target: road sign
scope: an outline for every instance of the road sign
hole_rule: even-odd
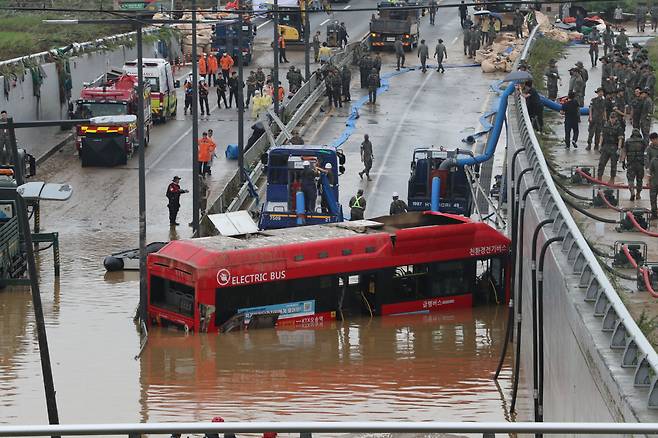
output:
[[[161,0],[114,0],[114,9],[116,10],[130,12],[150,12],[154,13],[161,10]]]

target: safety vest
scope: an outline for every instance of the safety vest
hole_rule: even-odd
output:
[[[351,208],[364,209],[360,204],[360,200],[364,198],[363,197],[356,195],[353,204],[350,206]]]

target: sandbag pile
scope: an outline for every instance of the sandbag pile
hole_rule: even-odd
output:
[[[213,33],[212,28],[212,23],[203,23],[206,21],[229,18],[233,18],[234,14],[229,14],[224,12],[220,13],[197,12],[197,50],[199,54],[204,52],[211,53],[211,45]],[[181,33],[181,45],[184,56],[191,55],[192,51],[192,23],[180,23],[173,26]],[[188,12],[182,16],[182,20],[192,20],[192,14]],[[163,19],[168,17],[159,13],[154,15],[154,19]]]
[[[497,37],[493,44],[476,51],[475,62],[480,63],[483,73],[503,72],[511,72],[513,64],[520,54],[525,40],[515,38],[512,33],[502,32]]]

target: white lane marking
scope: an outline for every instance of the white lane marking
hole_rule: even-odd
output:
[[[380,171],[376,175],[374,182],[369,188],[373,189],[378,186],[379,180],[382,175],[387,163],[394,148],[397,144],[396,142],[401,130],[406,125],[405,121],[409,114],[414,103],[423,90],[426,83],[432,76],[435,71],[434,69],[430,69],[430,73],[426,78],[408,103],[404,113],[400,119],[392,137],[389,142],[383,159],[380,163],[381,163]]]
[[[257,26],[257,30],[259,30],[263,27],[268,24],[273,20],[269,19],[268,20]]]
[[[329,18],[320,23],[320,26],[323,26],[324,25],[332,19]]]
[[[351,5],[348,5],[344,7],[343,10],[347,10],[347,9],[351,8]]]

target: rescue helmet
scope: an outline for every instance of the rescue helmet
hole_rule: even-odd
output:
[[[395,199],[399,198],[399,196],[398,192],[392,192],[394,193],[392,195],[393,199]]]
[[[331,163],[326,163],[324,167],[326,169],[332,169],[333,167]]]
[[[303,163],[303,167],[310,167],[310,162],[308,160],[304,160]]]

